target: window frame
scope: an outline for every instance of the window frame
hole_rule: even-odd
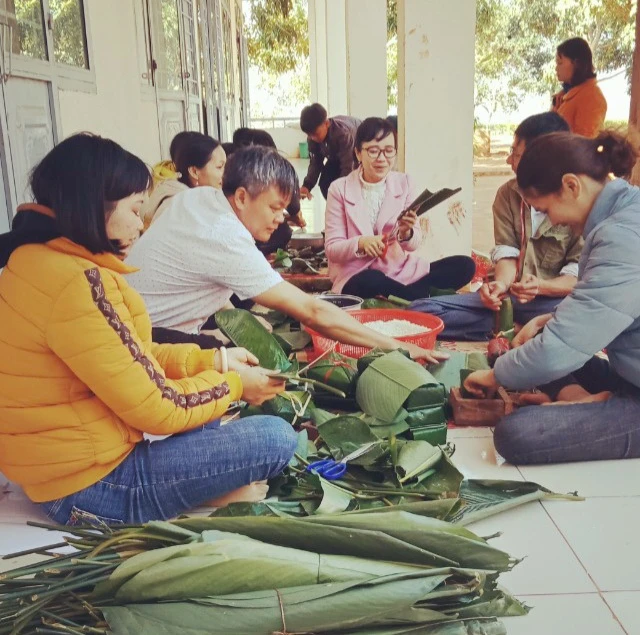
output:
[[[52,30],[49,26],[50,9],[49,0],[39,0],[42,12],[46,51],[49,58],[45,61],[20,55],[12,54],[11,59],[11,65],[12,73],[17,72],[20,76],[49,81],[60,89],[80,92],[97,93],[96,79],[94,66],[93,45],[89,16],[85,6],[85,0],[78,0],[83,21],[86,44],[86,52],[88,68],[81,68],[55,61],[55,55]]]

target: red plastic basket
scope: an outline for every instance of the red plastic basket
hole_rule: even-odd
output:
[[[360,322],[366,324],[367,322],[378,321],[404,320],[425,327],[425,332],[404,336],[399,336],[393,339],[414,344],[423,348],[431,349],[435,346],[437,335],[445,328],[442,319],[430,314],[400,309],[361,309],[349,311],[350,315]],[[320,355],[334,346],[335,341],[322,335],[316,331],[305,326],[305,330],[311,335],[314,349],[314,357]],[[335,351],[348,357],[359,358],[366,354],[371,348],[360,346],[338,343],[335,346]]]

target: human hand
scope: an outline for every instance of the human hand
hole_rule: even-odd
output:
[[[279,372],[258,367],[251,367],[245,366],[237,371],[242,381],[243,387],[242,399],[251,405],[259,405],[271,399],[285,390],[285,380],[273,378],[269,376]]]
[[[480,370],[472,373],[467,377],[464,383],[464,388],[475,397],[480,398],[492,398],[498,390],[499,385],[496,380],[495,375],[493,370]]]
[[[292,226],[296,226],[302,228],[306,227],[307,223],[303,217],[301,212],[294,216],[289,216],[288,220],[288,224]]]
[[[485,307],[493,311],[499,311],[502,301],[507,294],[508,288],[505,282],[498,280],[483,284],[479,291],[480,298]]]
[[[514,282],[511,286],[511,292],[518,302],[523,304],[532,301],[538,295],[540,288],[540,284],[538,278],[531,274],[526,274],[520,282]]]
[[[414,344],[403,342],[399,342],[401,348],[408,351],[412,359],[418,361],[423,361],[429,364],[438,364],[443,361],[449,359],[450,355],[443,351],[432,349],[424,349]]]
[[[300,189],[300,198],[304,200],[305,199],[312,200],[313,197],[310,191],[307,187],[303,186]]]
[[[398,235],[399,239],[404,241],[409,239],[418,220],[417,214],[414,210],[410,210],[402,216],[398,222],[399,230]]]
[[[239,371],[245,368],[250,367],[258,366],[259,362],[258,358],[246,349],[241,347],[235,347],[233,348],[227,349],[227,353],[228,369],[231,371]],[[215,356],[217,361],[219,356]]]
[[[536,337],[546,322],[539,319],[540,316],[531,320],[519,330],[517,334],[513,339],[511,343],[511,347],[514,348],[521,346],[530,340]]]
[[[378,235],[376,236],[361,236],[358,241],[358,251],[362,252],[368,256],[373,258],[377,258],[383,255],[386,246],[382,236]]]

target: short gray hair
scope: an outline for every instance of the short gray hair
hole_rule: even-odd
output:
[[[294,166],[274,149],[262,146],[250,146],[238,150],[229,157],[224,170],[222,188],[225,195],[230,196],[234,194],[238,188],[244,187],[253,199],[266,190],[273,186],[282,194],[287,197],[291,197],[296,189],[297,177]]]

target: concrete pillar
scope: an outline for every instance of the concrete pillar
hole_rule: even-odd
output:
[[[463,187],[460,194],[430,211],[420,220],[428,231],[420,252],[432,261],[450,255],[471,253],[473,186],[473,150],[475,35],[475,0],[398,0],[398,109],[400,141],[398,169],[406,171],[414,178],[418,193],[427,186],[431,191],[446,187]]]
[[[346,66],[346,39],[345,0],[308,0],[311,82],[311,99],[325,105],[330,115],[346,114],[348,106],[346,84],[347,71]]]
[[[311,100],[324,104],[330,115],[351,115],[361,118],[374,115],[387,116],[386,75],[386,0],[308,0],[311,81]]]
[[[386,0],[346,0],[347,70],[348,114],[363,119],[369,116],[387,116],[387,98],[386,48],[387,38]]]
[[[327,37],[325,4],[326,0],[308,0],[308,20],[310,55],[311,97],[311,101],[326,104],[327,100]]]

